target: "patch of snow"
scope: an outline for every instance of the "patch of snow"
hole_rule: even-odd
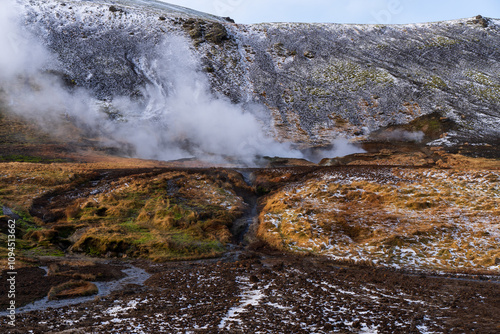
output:
[[[275,303],[268,302],[266,305],[282,310],[289,310],[292,308],[288,307]]]
[[[270,284],[263,288],[256,289],[244,291],[241,296],[241,302],[240,304],[229,309],[227,314],[221,321],[218,327],[221,329],[230,328],[232,324],[226,324],[229,322],[241,322],[241,320],[237,318],[239,314],[244,312],[246,307],[250,305],[254,306],[259,304],[261,299],[265,296],[263,290],[267,289]],[[248,289],[250,285],[247,278],[240,277],[236,279],[241,283],[243,287]]]
[[[433,332],[429,331],[428,327],[424,324],[419,324],[421,325],[417,325],[416,327],[419,331],[422,334],[432,334],[436,332]]]
[[[453,136],[455,136],[457,134],[453,132],[449,132],[448,135],[442,138],[427,143],[428,146],[444,146],[448,147],[453,146],[458,144],[458,142],[454,140],[453,141]]]
[[[110,308],[104,311],[106,313],[107,313],[112,316],[115,316],[120,313],[124,313],[130,310],[135,309],[137,305],[140,302],[137,300],[133,300],[129,302],[128,302],[126,306],[118,305]]]
[[[380,326],[368,326],[364,323],[362,323],[362,326],[359,332],[359,333],[366,334],[377,334],[379,333],[378,328]]]

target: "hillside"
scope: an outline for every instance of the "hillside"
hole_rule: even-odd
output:
[[[166,3],[143,0],[16,0],[17,7],[0,4],[0,243],[0,322],[5,333],[178,333],[497,333],[500,328],[500,109],[499,20],[480,17],[407,26],[271,23],[248,25]]]
[[[142,106],[134,117],[149,119],[160,114],[157,95],[169,96],[177,83],[158,74],[158,62],[165,53],[173,53],[168,47],[177,47],[173,42],[159,48],[163,39],[176,34],[186,37],[191,43],[186,59],[194,58],[196,70],[206,72],[213,95],[226,97],[248,111],[255,112],[256,104],[269,133],[281,142],[290,141],[302,148],[330,144],[337,136],[359,140],[423,140],[434,145],[481,144],[498,144],[500,115],[499,21],[481,17],[436,23],[386,26],[380,25],[312,24],[276,23],[247,25],[235,24],[221,18],[153,1],[123,1],[31,1],[24,3],[26,25],[57,57],[60,65],[52,71],[61,78],[70,89],[85,88],[98,100],[111,104],[117,109],[113,116],[126,113],[117,101],[120,96],[130,96]],[[438,122],[417,121],[427,115],[433,115]],[[408,124],[416,120],[418,124],[394,131],[394,127]],[[171,57],[166,61],[177,61]]]

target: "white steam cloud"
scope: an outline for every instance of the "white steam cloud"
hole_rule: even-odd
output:
[[[211,159],[226,156],[237,159],[248,164],[254,157],[259,155],[297,157],[301,157],[300,152],[294,150],[287,144],[278,143],[265,134],[265,112],[257,106],[243,106],[233,104],[224,97],[214,97],[210,92],[208,80],[205,75],[198,70],[201,67],[189,49],[187,40],[178,36],[171,36],[160,47],[161,57],[150,64],[148,75],[153,84],[146,88],[146,92],[149,97],[148,105],[143,108],[136,109],[135,114],[128,114],[125,118],[130,120],[138,126],[149,128],[147,132],[154,132],[153,138],[146,136],[144,131],[138,131],[134,135],[126,134],[129,140],[137,149],[137,153],[144,158],[153,155],[165,160],[177,155],[177,157],[193,156]],[[129,106],[133,103],[122,98],[120,103]],[[170,87],[169,92],[164,87]]]
[[[351,154],[362,153],[366,153],[366,151],[350,142],[347,138],[337,138],[333,140],[330,149],[319,149],[311,151],[306,154],[307,159],[315,163],[319,163],[323,158],[334,158],[346,156]]]
[[[403,141],[407,141],[420,142],[424,139],[425,135],[422,131],[418,131],[414,132],[404,130],[396,129],[397,130],[392,130],[390,131],[384,132],[378,135],[379,138],[389,141],[390,140]]]
[[[146,100],[138,101],[126,96],[116,96],[110,101],[99,101],[84,89],[69,89],[51,72],[63,70],[57,58],[21,28],[16,13],[20,13],[13,1],[7,0],[0,3],[0,79],[0,102],[6,103],[10,111],[37,121],[49,131],[56,132],[69,127],[60,125],[72,123],[85,134],[90,133],[105,145],[126,148],[131,155],[146,159],[169,160],[194,157],[215,163],[234,162],[246,165],[254,165],[258,156],[276,156],[302,159],[302,153],[287,143],[279,143],[268,135],[271,131],[269,113],[262,105],[234,105],[227,98],[211,94],[208,79],[200,70],[201,66],[189,47],[190,42],[179,36],[168,37],[154,52],[159,55],[155,60],[145,57],[141,60],[142,68],[151,83],[143,91]],[[354,154],[357,150],[353,145],[342,142],[335,142],[333,152],[323,152],[327,155]]]
[[[4,82],[13,78],[21,74],[32,74],[43,67],[48,60],[47,55],[44,49],[36,40],[32,38],[24,31],[20,27],[19,21],[20,19],[17,14],[19,12],[13,0],[2,0],[0,4],[0,74],[0,82]]]

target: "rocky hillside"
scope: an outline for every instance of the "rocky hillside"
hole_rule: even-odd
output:
[[[163,39],[174,34],[185,36],[190,42],[193,55],[199,62],[199,69],[208,75],[212,92],[249,108],[255,103],[265,106],[273,135],[281,141],[292,141],[303,147],[329,144],[336,137],[384,139],[423,139],[436,145],[471,144],[498,144],[500,135],[500,21],[481,17],[425,24],[397,25],[363,25],[277,23],[247,25],[237,24],[228,18],[221,18],[154,1],[126,0],[31,0],[23,2],[25,25],[59,58],[58,70],[50,70],[63,80],[69,89],[85,88],[101,101],[112,101],[119,96],[131,96],[137,101],[147,103],[151,96],[144,88],[153,85],[166,94],[175,88],[156,74],[154,64],[162,56],[158,46]]]

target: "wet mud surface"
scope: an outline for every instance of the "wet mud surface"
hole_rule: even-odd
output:
[[[133,265],[146,269],[152,276],[142,285],[130,284],[105,296],[77,305],[18,314],[15,328],[8,326],[6,317],[0,318],[5,333],[180,333],[367,333],[497,333],[500,329],[500,284],[490,278],[476,279],[458,279],[410,274],[394,270],[339,263],[316,257],[297,257],[266,251],[243,251],[224,259],[187,262],[156,263],[137,261]],[[48,287],[33,283],[30,295],[42,295]],[[110,270],[117,269],[112,265],[108,265]]]
[[[49,274],[40,267],[18,269],[16,304],[20,306],[44,298],[51,288],[72,279],[107,282],[120,282],[118,288],[109,289],[90,299],[75,305],[65,305],[17,313],[14,328],[7,323],[11,320],[0,315],[0,325],[4,333],[496,333],[500,332],[500,277],[461,275],[440,276],[435,273],[417,273],[330,260],[323,257],[295,256],[270,249],[263,243],[251,238],[255,236],[250,225],[261,208],[261,198],[286,184],[304,179],[319,173],[348,172],[354,175],[372,175],[377,181],[384,166],[345,167],[296,167],[262,170],[250,169],[239,171],[247,184],[255,186],[256,194],[240,190],[249,207],[233,229],[233,239],[228,252],[221,258],[190,261],[159,263],[143,260],[92,260],[84,256],[76,261],[70,258],[42,260],[38,265],[48,268]],[[150,177],[171,169],[154,169],[107,170],[98,172],[82,187],[75,189],[69,186],[41,197],[32,204],[33,215],[48,221],[56,219],[68,202],[78,194],[95,191],[112,181],[128,175]],[[146,281],[119,281],[130,274],[131,265],[146,270],[150,276]],[[5,309],[8,301],[6,297],[7,285],[2,283],[0,287],[0,308]],[[193,169],[197,172],[216,173],[215,169]],[[4,283],[7,273],[3,271],[1,279]]]
[[[118,264],[112,265],[108,263],[94,263],[86,265],[76,266],[72,266],[68,265],[68,261],[53,260],[47,261],[40,261],[40,267],[24,267],[16,270],[16,308],[21,307],[46,297],[51,288],[71,280],[75,280],[86,279],[98,282],[112,282],[125,277],[126,275],[122,270],[126,268],[124,265]],[[9,304],[8,293],[9,286],[7,280],[10,276],[8,270],[3,270],[1,274],[0,295],[0,313],[6,309]],[[54,272],[56,267],[58,272]]]

